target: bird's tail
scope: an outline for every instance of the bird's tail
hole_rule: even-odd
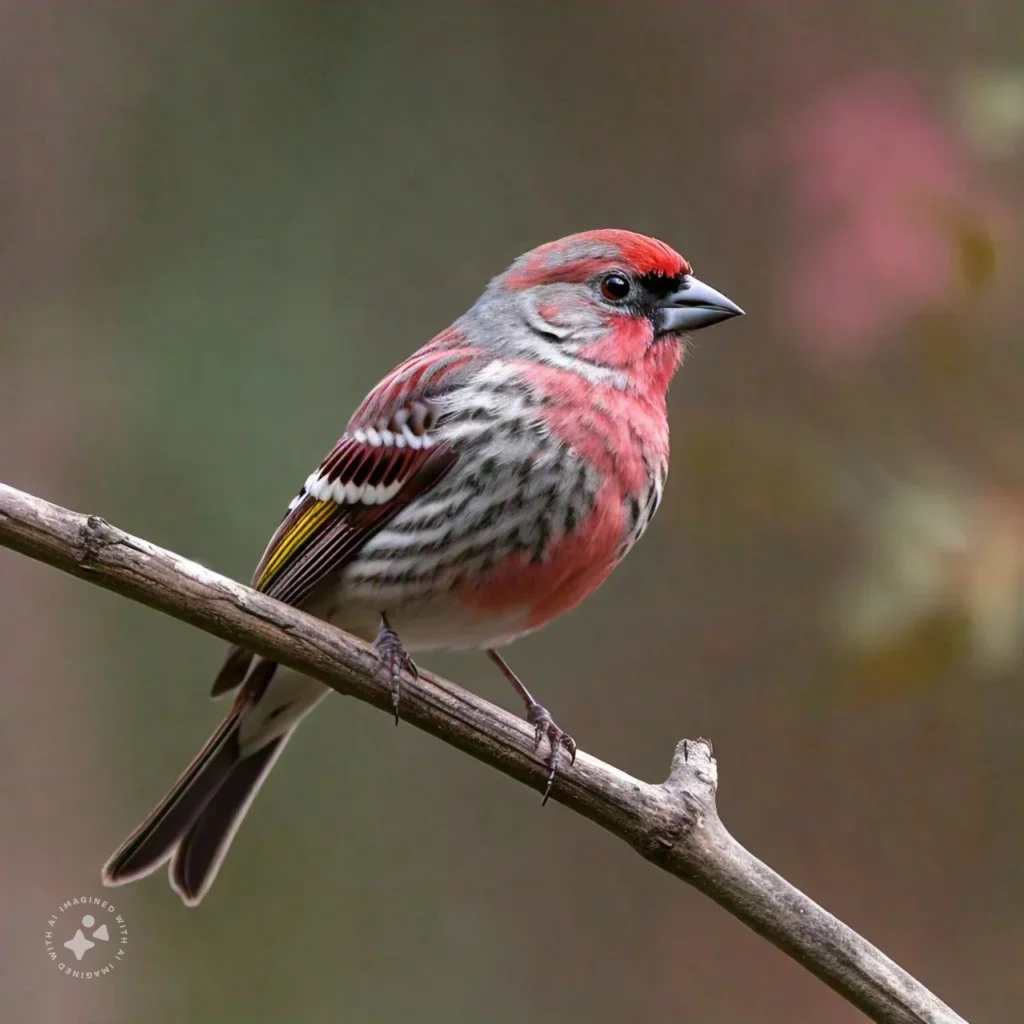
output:
[[[188,906],[196,906],[210,888],[242,819],[308,706],[299,708],[287,701],[276,709],[264,706],[278,703],[264,698],[273,695],[269,680],[277,666],[262,661],[260,686],[255,691],[246,683],[233,708],[161,802],[103,866],[102,879],[107,886],[123,885],[152,873],[170,859],[170,883]]]

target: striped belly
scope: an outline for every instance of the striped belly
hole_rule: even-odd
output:
[[[465,455],[438,487],[404,509],[388,526],[371,538],[343,574],[344,589],[353,596],[385,602],[386,606],[480,587],[513,557],[527,565],[547,562],[553,546],[588,517],[596,502],[599,482],[586,464],[556,441],[532,431],[510,449],[506,442],[483,445]]]
[[[536,629],[575,605],[599,586],[644,530],[659,500],[664,476],[654,469],[647,485],[638,491],[614,471],[603,470],[536,418],[536,397],[520,389],[508,394],[501,382],[440,420],[437,433],[460,451],[459,461],[438,486],[409,505],[367,543],[342,573],[337,590],[338,612],[333,618],[345,628],[356,629],[349,620],[364,615],[363,629],[373,629],[374,614],[385,611],[410,649],[434,646],[490,646]],[[632,466],[646,466],[646,460],[633,459]]]

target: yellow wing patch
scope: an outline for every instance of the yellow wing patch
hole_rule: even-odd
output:
[[[280,541],[261,572],[256,583],[256,589],[263,591],[281,571],[301,546],[310,539],[331,515],[338,511],[339,505],[332,500],[314,502],[295,522]]]

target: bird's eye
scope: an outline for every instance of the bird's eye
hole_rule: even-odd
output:
[[[630,294],[631,288],[630,282],[622,273],[611,273],[604,277],[601,283],[601,294],[609,301],[618,302],[622,301]]]

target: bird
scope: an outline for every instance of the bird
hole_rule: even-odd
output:
[[[385,376],[357,407],[340,439],[295,495],[255,569],[252,587],[374,644],[398,721],[403,673],[417,673],[411,654],[438,648],[484,650],[515,690],[535,731],[538,759],[546,744],[547,798],[560,763],[575,760],[576,744],[511,669],[498,650],[572,609],[598,588],[643,534],[662,500],[669,465],[668,386],[686,351],[689,333],[743,314],[741,307],[694,276],[691,264],[666,243],[630,230],[604,229],[573,234],[530,250],[491,280],[470,309]],[[228,651],[211,695],[236,694],[227,715],[161,802],[104,864],[103,883],[115,887],[147,876],[169,861],[169,883],[187,906],[197,906],[207,894],[249,807],[301,720],[331,691],[323,684],[236,645]]]

